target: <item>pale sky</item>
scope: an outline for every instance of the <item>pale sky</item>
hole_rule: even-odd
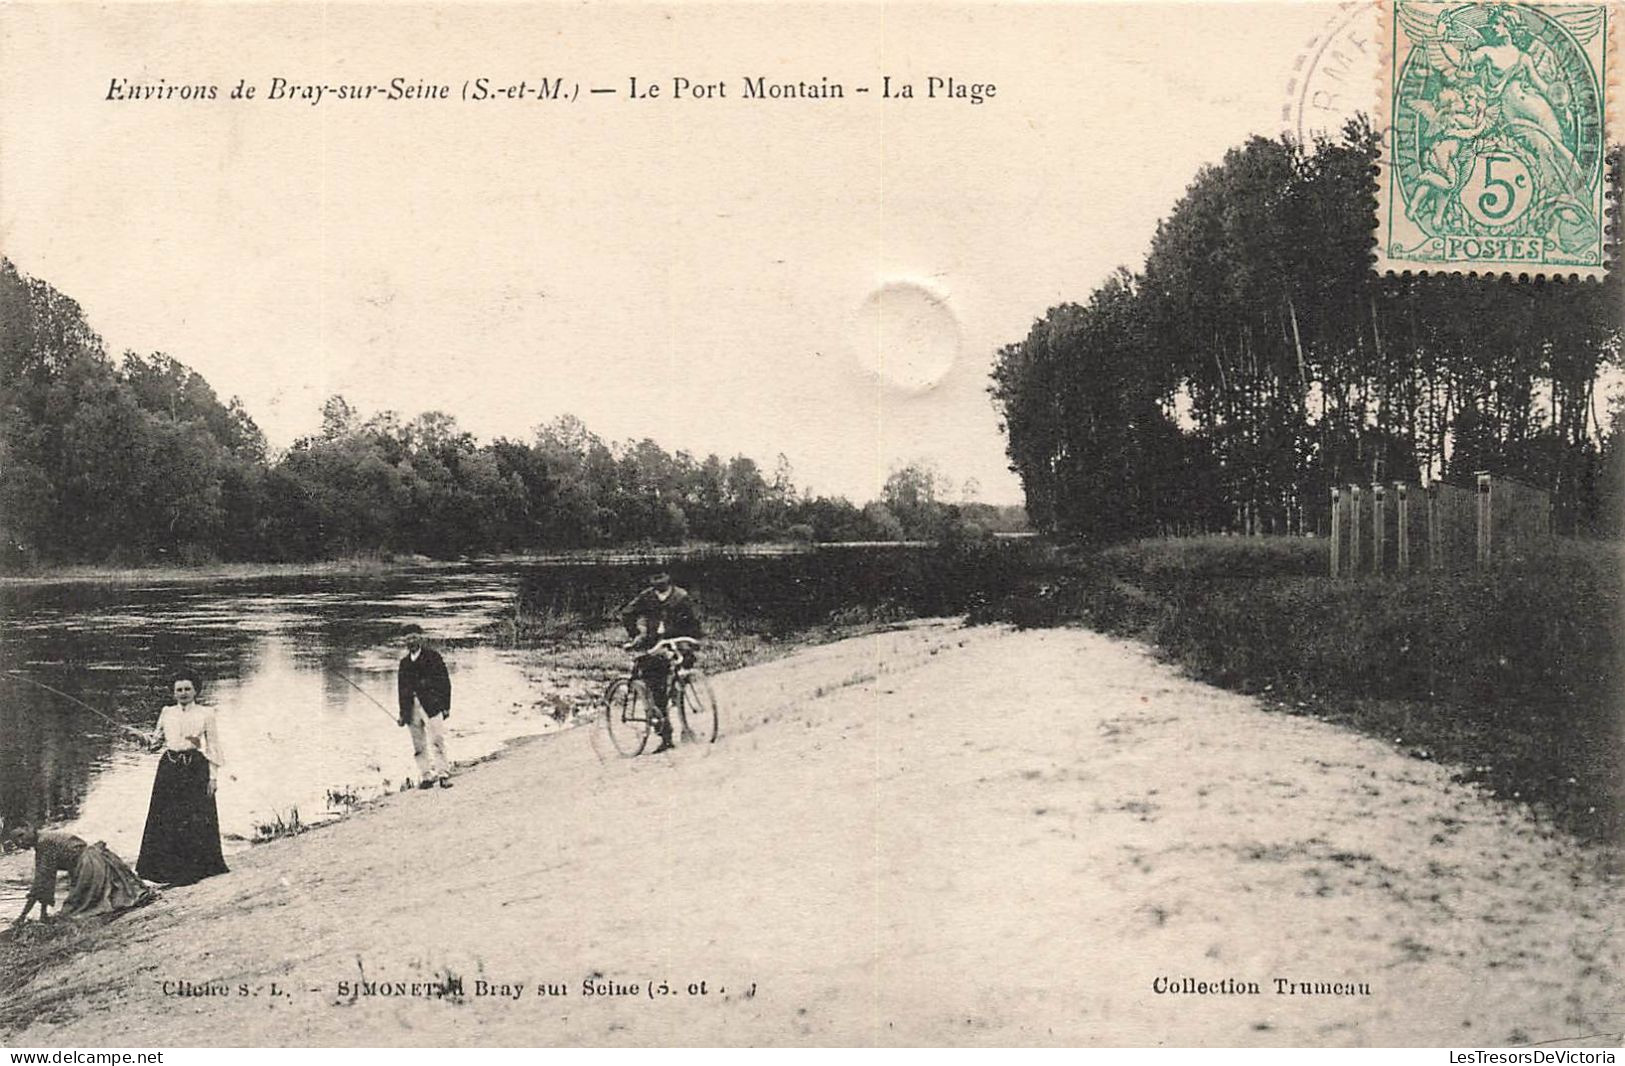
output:
[[[986,388],[994,354],[1055,302],[1083,299],[1117,264],[1139,267],[1153,231],[1197,170],[1252,133],[1277,135],[1311,42],[1357,5],[1210,3],[1114,5],[448,5],[0,6],[0,251],[79,301],[112,350],[164,351],[202,373],[224,399],[237,394],[277,448],[315,429],[324,397],[338,392],[364,412],[444,410],[481,438],[528,437],[533,426],[571,412],[608,440],[649,437],[670,450],[790,458],[799,485],[864,501],[900,462],[928,458],[956,483],[974,477],[988,502],[1020,501]],[[267,101],[273,76],[297,83],[448,83],[453,100]],[[581,85],[578,101],[462,102],[462,84],[480,76],[497,86],[556,77]],[[844,84],[843,100],[741,100],[746,77]],[[113,77],[138,85],[216,84],[217,101],[106,100]],[[923,97],[931,75],[998,87],[983,105]],[[670,100],[676,77],[724,84],[725,100]],[[880,99],[882,75],[914,85],[917,99]],[[661,100],[628,100],[631,77],[661,86]],[[252,102],[225,99],[240,77],[260,90]]]

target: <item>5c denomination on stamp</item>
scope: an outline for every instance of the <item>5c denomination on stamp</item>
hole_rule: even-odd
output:
[[[1612,55],[1612,13],[1606,4],[1397,2],[1386,27],[1381,102],[1393,140],[1380,175],[1377,224],[1377,269],[1546,276],[1600,276],[1605,268],[1607,209],[1606,140]]]

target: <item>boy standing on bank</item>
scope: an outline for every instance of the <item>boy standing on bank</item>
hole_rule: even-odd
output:
[[[437,783],[442,788],[452,788],[445,748],[445,723],[451,711],[451,682],[443,659],[437,651],[424,645],[422,628],[413,624],[405,630],[406,655],[400,660],[398,672],[399,724],[410,728],[418,776],[418,788],[429,788]]]

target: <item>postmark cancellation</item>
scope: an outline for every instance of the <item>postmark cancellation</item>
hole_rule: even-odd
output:
[[[1380,122],[1390,139],[1380,172],[1375,236],[1377,270],[1493,274],[1533,277],[1599,277],[1605,272],[1609,242],[1608,143],[1611,96],[1609,86],[1617,60],[1613,24],[1620,12],[1615,5],[1470,2],[1396,2],[1386,6],[1379,91]]]

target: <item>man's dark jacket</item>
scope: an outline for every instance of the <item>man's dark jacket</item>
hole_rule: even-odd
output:
[[[647,588],[621,610],[621,619],[629,638],[641,638],[640,643],[647,647],[660,640],[676,637],[701,637],[701,628],[690,597],[684,589],[674,586],[666,600],[661,601],[653,587]],[[640,635],[639,621],[644,622],[644,629]]]
[[[433,648],[423,647],[415,663],[409,654],[400,660],[398,675],[398,689],[401,724],[408,724],[411,719],[413,696],[417,698],[427,716],[449,715],[451,707],[451,685],[448,672],[442,657]]]

